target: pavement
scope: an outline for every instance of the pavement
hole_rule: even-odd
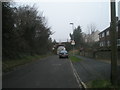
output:
[[[90,81],[98,79],[109,79],[110,80],[111,65],[108,63],[93,59],[81,56],[76,56],[78,57],[82,60],[78,62],[73,62],[73,66],[74,66],[79,76],[84,83],[88,83]],[[118,66],[118,78],[120,81],[120,66]]]
[[[73,71],[72,67],[71,66],[70,60],[68,59],[58,59],[60,58],[56,55],[52,56],[39,60],[36,61],[23,66],[7,74],[4,74],[2,80],[3,78],[2,84],[2,88],[82,88],[82,86],[78,83]]]

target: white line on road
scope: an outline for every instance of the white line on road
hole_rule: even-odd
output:
[[[75,76],[80,88],[81,88],[81,83],[83,87],[86,88],[87,88],[87,87],[84,82],[83,83],[79,76],[72,63],[70,59],[71,66],[73,70],[73,72]]]

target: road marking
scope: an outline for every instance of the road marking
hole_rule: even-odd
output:
[[[73,69],[73,72],[76,78],[78,84],[81,89],[81,85],[84,86],[82,87],[86,89],[87,87],[84,82],[83,83],[78,74],[71,61],[70,61],[72,69]]]

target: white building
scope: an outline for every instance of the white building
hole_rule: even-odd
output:
[[[94,42],[100,41],[99,40],[99,35],[97,35],[101,32],[97,30],[98,31],[96,31],[91,34],[83,34],[84,41],[89,43]]]
[[[97,35],[101,32],[97,30],[96,32],[95,30],[95,32],[91,34],[91,39],[94,43],[95,42],[99,41],[99,35]]]

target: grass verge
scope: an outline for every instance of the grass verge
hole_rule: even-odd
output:
[[[119,88],[119,90],[120,90],[120,86],[119,85],[117,86],[113,86],[110,81],[111,80],[92,80],[94,81],[90,81],[90,82],[86,84],[88,88]]]
[[[73,62],[77,62],[82,60],[81,59],[75,56],[70,56],[70,60]]]
[[[2,71],[5,73],[10,71],[14,69],[12,68],[14,68],[18,66],[23,65],[27,63],[29,63],[33,61],[35,61],[42,58],[49,56],[50,55],[36,55],[32,56],[25,56],[24,58],[20,59],[11,60],[7,60],[2,62]]]
[[[70,52],[69,50],[69,55],[73,55],[74,52],[74,55],[79,55],[79,50],[75,50],[73,51],[72,49]]]

